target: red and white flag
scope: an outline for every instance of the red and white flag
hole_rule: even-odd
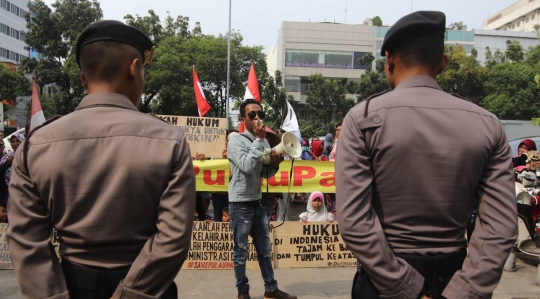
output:
[[[258,82],[253,62],[252,62],[248,77],[248,83],[246,87],[246,91],[244,96],[244,100],[249,99],[254,99],[260,103],[261,101],[259,90]]]
[[[198,108],[199,116],[202,117],[211,109],[211,107],[206,100],[206,99],[199,80],[193,65],[193,77],[194,91]]]
[[[36,83],[36,79],[35,77],[33,81],[32,100],[31,114],[30,127],[30,131],[31,131],[35,128],[41,125],[46,121],[44,116],[37,91]],[[27,135],[30,132],[26,132]]]
[[[252,62],[250,70],[248,76],[248,83],[246,87],[246,91],[244,96],[244,100],[249,99],[254,99],[260,103],[261,103],[261,99],[259,89],[258,82],[253,62]],[[239,127],[239,131],[240,133],[244,131],[245,131],[245,127],[244,123],[240,123]]]

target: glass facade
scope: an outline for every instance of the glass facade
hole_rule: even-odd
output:
[[[368,69],[370,66],[358,64],[356,57],[363,57],[367,52],[356,52],[334,51],[310,50],[305,50],[287,49],[285,56],[285,66],[296,67],[327,68],[352,69]]]

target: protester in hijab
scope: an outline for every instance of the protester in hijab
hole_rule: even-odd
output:
[[[334,216],[326,210],[325,201],[323,194],[319,191],[315,191],[310,194],[309,199],[307,205],[307,211],[299,215],[300,221],[305,222],[315,222],[334,221]]]

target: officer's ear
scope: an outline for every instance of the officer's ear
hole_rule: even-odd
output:
[[[385,51],[386,60],[385,64],[385,68],[388,74],[393,75],[395,67],[395,56],[390,54],[388,51]]]
[[[81,70],[80,75],[80,79],[82,84],[86,91],[87,89],[88,91],[88,83],[86,78],[83,72]]]
[[[445,71],[448,65],[450,60],[450,56],[448,54],[444,54],[442,59],[441,64],[438,70],[437,75],[441,74],[444,70]]]
[[[142,69],[142,63],[140,59],[139,58],[135,58],[130,62],[128,70],[128,76],[133,78],[137,76],[137,74],[140,70],[141,67]]]

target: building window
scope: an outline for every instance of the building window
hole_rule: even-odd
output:
[[[286,66],[303,67],[324,68],[324,51],[308,50],[286,50],[286,59],[285,64]]]
[[[8,58],[8,52],[10,51],[6,50],[8,49],[0,48],[0,57]]]
[[[525,23],[528,23],[529,22],[529,18],[528,16],[525,20]]]
[[[0,24],[0,32],[6,34],[6,35],[10,35],[11,31],[9,26],[2,24]]]
[[[25,33],[24,32],[20,32],[20,40],[24,42],[25,40]]]
[[[358,60],[367,54],[367,52],[354,52],[354,56],[353,67],[355,69],[371,69],[371,64],[362,65]]]
[[[5,0],[0,0],[1,2],[1,4],[2,8],[3,8],[8,11],[10,11],[11,6],[10,2],[9,2]]]
[[[300,77],[294,76],[285,76],[285,88],[287,92],[300,92]]]
[[[28,14],[28,12],[22,9],[20,11],[20,15],[19,15],[21,18],[26,19]]]
[[[15,5],[12,4],[11,7],[11,12],[16,15],[19,16],[19,7]]]
[[[12,29],[11,28],[11,32],[10,36],[18,40],[20,39],[20,32],[18,30]]]
[[[512,29],[515,29],[515,24],[512,24]]]
[[[531,20],[535,20],[535,16],[534,13],[531,17]]]
[[[518,28],[520,26],[520,22],[518,22],[517,25]]]
[[[327,68],[335,68],[348,69],[352,69],[353,63],[353,53],[349,52],[339,52],[327,51],[325,54],[325,60],[324,67]]]

